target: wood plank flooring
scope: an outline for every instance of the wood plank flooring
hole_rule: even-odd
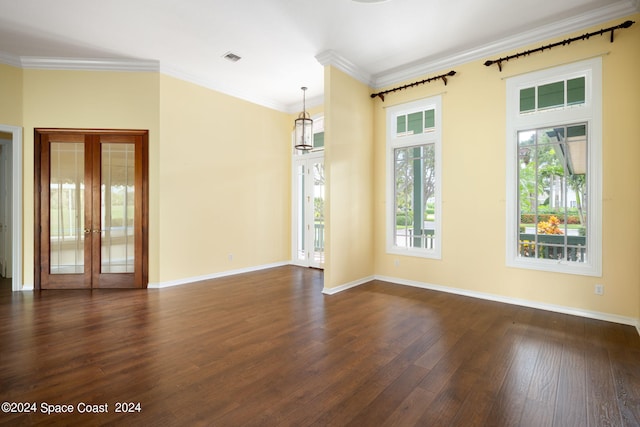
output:
[[[640,336],[632,327],[375,281],[332,296],[322,295],[322,271],[288,266],[161,290],[46,291],[20,294],[0,289],[0,402],[29,403],[36,413],[0,413],[1,425],[307,426],[640,426]],[[44,405],[71,405],[72,413],[43,414]],[[139,403],[132,413],[116,413],[118,403]],[[87,405],[94,410],[107,409],[108,413],[80,413]]]

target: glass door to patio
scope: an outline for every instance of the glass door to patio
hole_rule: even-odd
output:
[[[294,159],[293,218],[293,262],[298,265],[319,268],[324,268],[325,228],[325,217],[324,212],[325,190],[324,157],[322,152],[300,156]]]

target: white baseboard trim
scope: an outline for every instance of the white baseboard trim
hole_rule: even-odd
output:
[[[233,270],[231,270],[205,275],[186,278],[163,282],[153,283],[149,283],[147,287],[149,289],[159,289],[188,284],[208,280],[246,273],[262,270],[289,265],[291,261],[284,261],[275,263],[256,266]]]
[[[323,288],[322,293],[328,295],[332,295],[363,284],[367,283],[375,279],[374,275],[368,277],[362,278],[355,281],[350,282],[340,286],[328,288],[326,287]]]
[[[637,319],[606,313],[580,309],[564,306],[537,302],[523,299],[507,297],[499,295],[461,289],[415,281],[383,276],[375,276],[375,279],[392,283],[397,284],[444,292],[465,296],[487,300],[555,312],[600,320],[633,326],[635,326],[640,335],[640,323]]]
[[[640,336],[640,319],[636,319],[613,314],[579,309],[571,307],[550,304],[486,293],[438,285],[386,276],[374,275],[350,282],[340,286],[329,288],[324,287],[322,293],[328,295],[333,295],[351,288],[365,284],[373,280],[378,280],[400,285],[410,286],[476,298],[532,308],[589,318],[627,325],[634,326]]]

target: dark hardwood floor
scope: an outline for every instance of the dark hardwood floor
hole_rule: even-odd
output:
[[[9,409],[35,409],[35,413],[0,413],[0,423],[5,425],[292,426],[640,426],[640,337],[633,327],[375,281],[332,296],[322,295],[322,271],[289,266],[161,290],[46,291],[30,293],[0,292],[0,402],[13,402]],[[44,415],[44,409],[74,411]],[[79,413],[87,408],[106,413]],[[132,409],[131,413],[117,413],[116,409]]]
[[[0,292],[7,291],[7,290],[10,291],[12,287],[12,280],[13,279],[9,278],[0,277]]]

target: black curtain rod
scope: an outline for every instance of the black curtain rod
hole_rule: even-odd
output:
[[[603,29],[576,37],[563,40],[552,44],[546,45],[533,49],[511,55],[494,60],[488,60],[483,64],[486,66],[490,66],[494,64],[498,65],[500,71],[502,71],[502,62],[528,55],[538,52],[553,48],[554,47],[567,45],[575,41],[586,40],[592,36],[599,35],[609,32],[611,33],[610,38],[611,44],[614,40],[614,31],[618,29],[625,29],[630,27],[636,22],[629,20],[619,25]]]
[[[387,90],[378,93],[370,94],[371,98],[379,97],[384,103],[384,95],[388,93],[395,92],[422,84],[428,83],[435,80],[442,80],[446,87],[447,83],[447,76],[453,76],[457,73],[453,70],[448,73],[433,77],[423,80],[405,85]]]

